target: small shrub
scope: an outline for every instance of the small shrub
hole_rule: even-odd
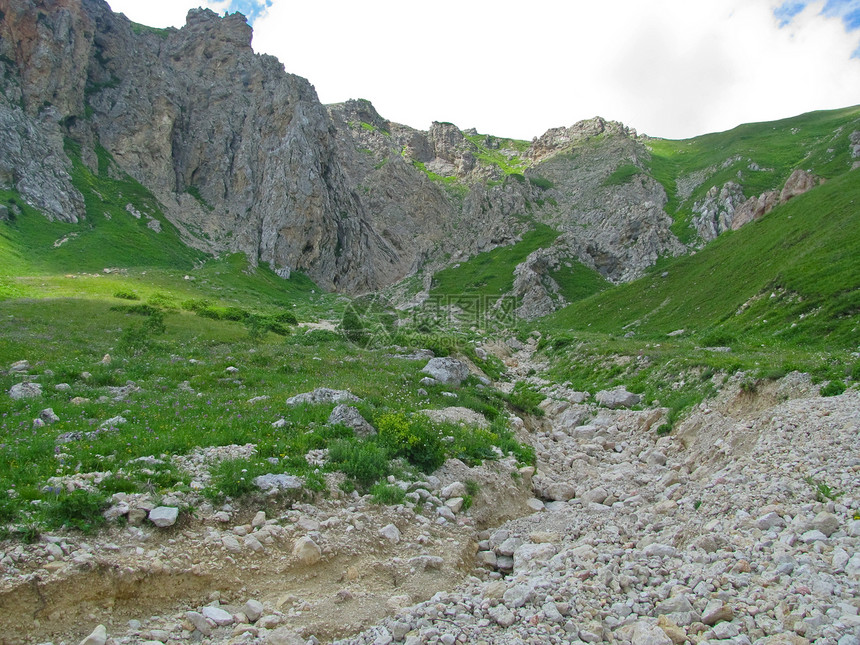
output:
[[[133,480],[122,476],[116,475],[103,480],[99,486],[100,490],[108,495],[112,495],[116,493],[135,493],[140,492],[141,487],[139,482]]]
[[[276,314],[272,317],[274,321],[285,324],[293,325],[297,325],[298,323],[297,317],[292,312],[288,311],[283,311]]]
[[[544,411],[537,406],[547,397],[533,389],[523,381],[518,381],[513,390],[506,398],[511,405],[525,413],[537,416],[544,416]]]
[[[108,506],[107,499],[101,494],[83,490],[76,490],[69,493],[63,492],[49,502],[45,511],[46,523],[51,529],[66,528],[74,528],[88,534],[106,522],[101,512]]]
[[[463,498],[463,503],[462,510],[465,511],[469,510],[473,506],[474,500],[472,495],[467,494]]]
[[[834,379],[832,380],[826,385],[820,389],[820,396],[827,397],[836,396],[842,394],[846,389],[846,384],[842,381]]]
[[[131,291],[123,290],[118,291],[114,293],[114,298],[129,300],[140,300],[140,296],[135,293]]]
[[[261,316],[254,314],[250,314],[242,321],[252,342],[256,343],[262,340],[268,330],[268,325],[266,320]]]
[[[553,188],[554,186],[553,182],[541,176],[533,176],[529,178],[529,182],[534,186],[542,190],[547,190]]]
[[[181,302],[181,308],[184,310],[193,312],[197,313],[201,310],[211,306],[210,301],[203,299],[189,299]]]
[[[669,435],[672,431],[673,427],[671,423],[666,422],[657,427],[656,432],[658,436],[664,436]]]
[[[822,481],[815,480],[811,477],[806,477],[804,480],[814,488],[816,500],[821,503],[825,503],[828,501],[834,501],[844,493],[832,490],[829,485]]]
[[[388,457],[385,450],[374,442],[367,442],[359,443],[346,440],[336,440],[329,445],[329,460],[342,472],[356,481],[360,486],[367,487],[373,484],[388,474]]]
[[[377,504],[388,505],[396,505],[404,503],[406,492],[398,486],[380,483],[373,486],[370,490],[372,497],[372,501]]]
[[[480,489],[479,485],[476,481],[471,479],[464,480],[464,482],[466,489],[468,495],[473,497],[477,495]]]
[[[326,481],[324,476],[321,472],[313,471],[315,472],[310,472],[304,475],[305,488],[310,491],[317,493],[324,493],[328,491]]]
[[[231,321],[241,322],[247,319],[251,315],[247,311],[239,307],[230,306],[225,308],[223,315],[223,319]]]
[[[431,472],[443,464],[445,457],[445,450],[438,432],[433,427],[429,419],[422,415],[414,415],[409,419],[402,413],[389,413],[379,416],[376,424],[379,434],[379,440],[386,449],[391,457],[403,457],[412,464],[424,472]]]

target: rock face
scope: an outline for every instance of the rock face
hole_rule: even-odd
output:
[[[703,241],[711,241],[723,232],[729,230],[736,230],[742,226],[765,215],[778,205],[783,204],[795,197],[807,192],[824,181],[801,169],[795,169],[789,177],[780,191],[770,191],[746,199],[741,186],[734,182],[727,182],[722,188],[712,187],[708,192],[705,198],[694,205],[694,225]]]
[[[239,13],[221,18],[209,10],[191,10],[183,29],[145,30],[112,12],[103,0],[61,2],[0,0],[0,129],[0,186],[13,189],[49,217],[75,223],[86,217],[82,192],[74,184],[66,140],[91,170],[99,171],[97,152],[102,147],[112,156],[109,173],[127,173],[152,191],[187,242],[208,251],[244,251],[252,263],[267,263],[281,275],[300,269],[325,288],[356,293],[384,287],[426,266],[432,269],[517,240],[528,226],[521,219],[526,212],[561,231],[561,250],[616,282],[637,276],[659,256],[685,250],[667,228],[671,222],[661,209],[667,198],[659,184],[643,172],[618,185],[605,182],[622,164],[641,166],[649,154],[632,129],[598,118],[549,131],[525,150],[504,148],[500,140],[436,121],[426,133],[384,120],[366,100],[324,107],[308,80],[286,73],[277,59],[252,52],[250,27]],[[554,308],[525,269],[520,286],[531,312]],[[525,177],[482,159],[477,142],[510,160],[522,159],[532,166]]]

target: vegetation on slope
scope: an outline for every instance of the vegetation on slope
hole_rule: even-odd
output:
[[[685,242],[693,241],[694,232],[690,226],[693,203],[702,199],[711,186],[721,186],[730,180],[740,184],[746,197],[756,196],[766,191],[780,188],[794,169],[802,168],[824,178],[831,179],[846,172],[851,166],[849,137],[853,131],[860,129],[860,106],[836,110],[814,112],[774,122],[746,124],[726,132],[705,135],[682,141],[650,139],[646,142],[652,153],[650,173],[665,187],[669,200],[665,210],[675,218],[674,232]]]

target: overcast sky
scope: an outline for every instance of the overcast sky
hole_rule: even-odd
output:
[[[530,139],[552,127],[563,126],[598,115],[623,122],[644,134],[677,139],[730,128],[741,123],[778,119],[809,111],[860,104],[860,0],[601,0],[533,0],[517,3],[494,0],[437,0],[432,3],[381,0],[107,0],[113,9],[135,21],[156,27],[183,26],[188,8],[204,6],[220,13],[242,11],[254,28],[253,49],[277,56],[289,72],[308,78],[325,104],[361,97],[371,100],[383,117],[424,130],[435,120],[502,136]]]

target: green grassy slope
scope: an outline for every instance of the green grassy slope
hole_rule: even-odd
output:
[[[794,169],[802,168],[829,179],[844,173],[851,167],[849,137],[853,131],[860,129],[860,106],[836,110],[814,112],[778,121],[743,125],[726,132],[709,134],[682,141],[651,139],[646,142],[652,153],[649,171],[666,189],[669,200],[666,211],[676,219],[674,231],[684,242],[693,240],[693,232],[689,225],[692,205],[703,197],[710,187],[723,185],[729,181],[740,183],[747,197],[756,196],[766,191],[780,188]],[[690,187],[698,180],[699,184],[693,187],[689,197],[678,193],[685,181]],[[701,173],[694,180],[693,173]]]
[[[769,215],[734,232],[726,233],[694,255],[661,262],[647,276],[571,305],[545,321],[549,329],[585,329],[615,334],[633,331],[641,337],[658,337],[681,327],[704,338],[708,336],[757,342],[811,343],[817,346],[849,347],[857,344],[860,317],[860,173],[853,170],[772,211]]]

